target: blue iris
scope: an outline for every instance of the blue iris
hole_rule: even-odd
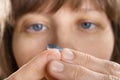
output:
[[[47,29],[45,28],[47,27],[42,24],[33,24],[29,26],[28,30],[33,31],[44,31],[42,30]]]
[[[80,28],[81,27],[84,29],[93,29],[97,26],[93,23],[89,22],[84,22],[80,24]]]

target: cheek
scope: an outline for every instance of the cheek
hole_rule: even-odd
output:
[[[71,44],[72,48],[79,51],[89,54],[96,57],[108,60],[110,59],[113,51],[114,45],[114,39],[112,31],[107,31],[101,34],[93,35],[83,35],[85,34],[73,35],[71,34],[68,39],[70,43],[68,44]]]
[[[37,55],[40,54],[41,51],[45,50],[45,45],[47,44],[48,40],[46,37],[42,37],[38,39],[39,38],[28,38],[21,36],[17,37],[16,35],[13,39],[13,52],[18,65],[19,66],[21,66],[26,63],[31,59]]]

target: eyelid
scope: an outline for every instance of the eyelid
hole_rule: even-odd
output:
[[[97,21],[98,20],[86,19],[81,19],[76,22],[77,26],[78,25],[81,23],[83,23],[87,22],[95,24],[97,27],[97,28],[104,29],[104,28],[101,22]]]
[[[45,25],[40,23],[35,23],[33,24],[31,24],[31,25],[27,27],[26,31],[29,32],[39,32],[47,30],[49,28]],[[40,28],[42,25],[42,30],[35,30],[33,29],[34,25],[37,25],[35,24],[39,25],[40,25]]]
[[[20,18],[17,24],[17,25],[22,27],[19,27],[25,30],[26,27],[32,24],[39,23],[46,25],[49,29],[51,25],[52,27],[51,22],[51,20],[47,17],[43,15],[30,14],[26,14],[28,15],[21,17],[23,18]]]
[[[91,22],[84,22],[79,24],[78,26],[80,25],[80,27],[84,29],[92,30],[94,29],[97,28],[97,25]],[[87,24],[89,24],[87,25]],[[86,26],[87,26],[87,27]],[[88,27],[89,26],[89,27]]]
[[[46,26],[47,29],[51,28],[49,27],[51,26],[47,23],[43,21],[34,21],[36,20],[32,21],[33,20],[29,21],[25,21],[23,25],[23,29],[25,30],[29,28],[31,25],[36,24],[44,24],[42,25]]]

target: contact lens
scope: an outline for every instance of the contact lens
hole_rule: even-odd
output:
[[[55,44],[48,44],[46,47],[46,49],[58,49],[60,51],[64,50],[63,49],[63,48]]]

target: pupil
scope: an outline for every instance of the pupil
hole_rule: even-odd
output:
[[[83,23],[82,26],[83,28],[87,29],[91,27],[91,23]]]
[[[33,29],[37,31],[38,31],[42,29],[42,25],[41,24],[37,25],[39,24],[33,24]]]

